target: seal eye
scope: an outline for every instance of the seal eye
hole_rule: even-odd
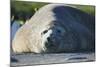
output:
[[[49,30],[45,30],[44,32],[43,30],[43,34],[47,33],[48,31]]]
[[[58,33],[61,33],[61,30],[57,30]]]

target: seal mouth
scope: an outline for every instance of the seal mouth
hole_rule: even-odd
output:
[[[55,44],[52,38],[48,37],[47,40],[48,41],[45,41],[46,52],[49,53],[47,52],[52,52],[52,53],[56,52],[58,47],[57,44]]]
[[[49,38],[51,37],[48,37],[46,42],[45,43],[45,44],[47,48],[54,47],[53,41]]]

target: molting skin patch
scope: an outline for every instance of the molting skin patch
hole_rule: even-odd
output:
[[[33,65],[50,64],[65,63],[86,62],[91,61],[95,61],[95,6],[89,5],[84,5],[70,4],[52,3],[34,2],[23,1],[19,1],[11,0],[11,66],[18,66]]]

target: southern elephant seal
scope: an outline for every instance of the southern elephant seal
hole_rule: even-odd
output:
[[[30,20],[25,23],[17,32],[13,40],[12,44],[12,48],[14,52],[22,53],[23,52],[27,52],[42,53],[59,52],[64,52],[81,51],[90,51],[94,50],[95,46],[95,29],[94,24],[95,26],[95,21],[94,17],[84,12],[79,10],[74,7],[68,5],[60,4],[49,4],[41,8],[32,16]]]

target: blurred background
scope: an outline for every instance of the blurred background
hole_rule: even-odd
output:
[[[12,40],[17,30],[28,20],[33,16],[36,11],[37,11],[43,6],[47,4],[49,4],[49,3],[35,2],[21,1],[11,0],[11,40]],[[77,7],[77,9],[79,9],[93,16],[95,16],[95,6],[87,5],[82,6],[84,5],[71,5]]]
[[[11,18],[11,42],[16,32],[25,22],[31,18],[38,9],[47,4],[49,3],[39,3],[33,2],[19,1],[11,0],[11,16],[10,14]]]

